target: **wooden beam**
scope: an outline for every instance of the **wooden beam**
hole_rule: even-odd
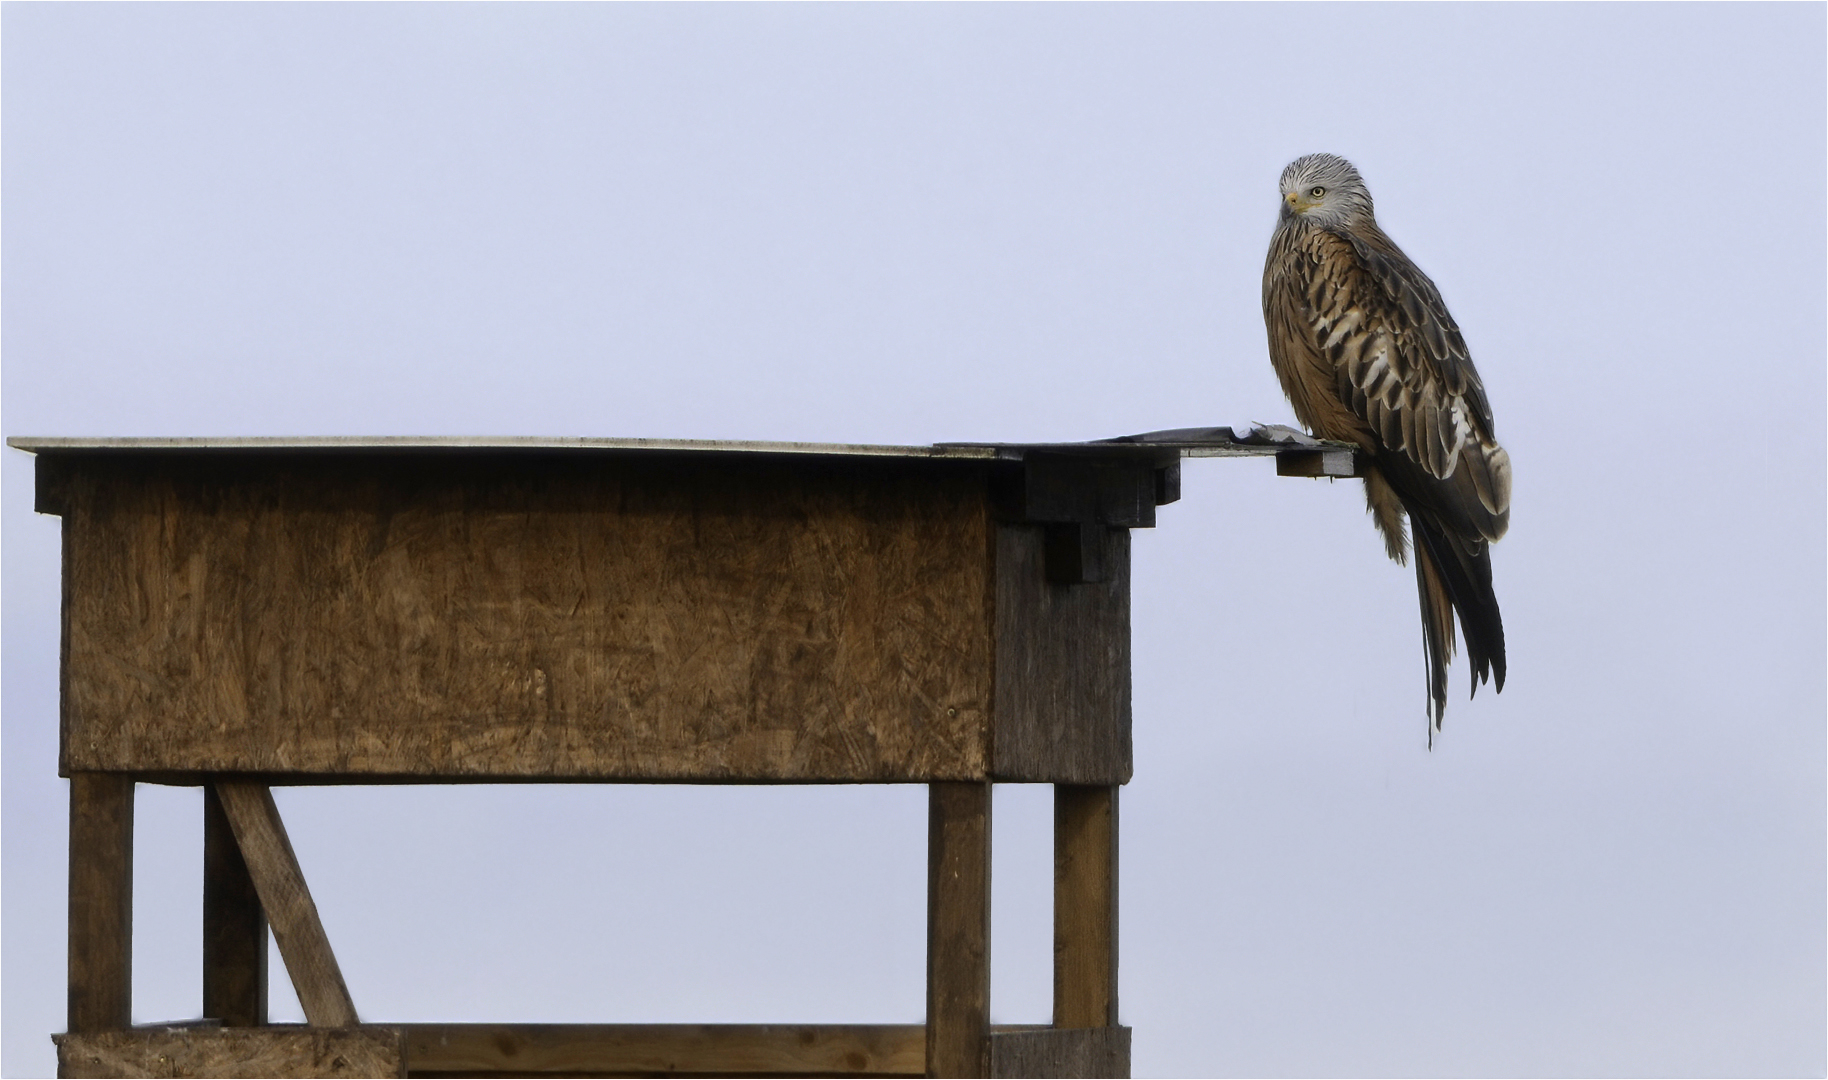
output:
[[[68,1030],[76,1034],[128,1028],[131,1023],[132,948],[132,872],[134,781],[131,776],[88,772],[70,773],[68,956]]]
[[[220,779],[214,785],[264,909],[308,1021],[313,1027],[348,1027],[358,1023],[356,1011],[268,787],[254,782]]]
[[[1359,453],[1347,448],[1329,448],[1318,450],[1280,450],[1276,456],[1278,476],[1322,478],[1347,478],[1364,475]]]
[[[1054,1024],[1062,1029],[1117,1026],[1118,884],[1117,786],[1055,785],[1055,905]]]
[[[992,1033],[989,1040],[992,1077],[1025,1078],[1078,1078],[1129,1077],[1131,1030],[1126,1027],[1096,1027],[1077,1029],[1046,1029]]]
[[[204,785],[203,971],[203,1014],[229,1027],[254,1027],[268,1023],[268,924],[257,890],[213,783]]]
[[[926,1076],[935,1077],[980,1077],[988,1075],[990,903],[992,785],[986,783],[946,782],[930,784],[927,976]]]
[[[305,1077],[406,1077],[403,1032],[399,1026],[326,1029],[290,1025],[259,1028],[229,1028],[175,1025],[146,1027],[124,1031],[56,1036],[59,1077],[223,1077],[256,1078]]]
[[[61,1077],[140,1076],[240,1077],[641,1075],[826,1076],[916,1077],[923,1075],[925,1027],[917,1024],[852,1025],[405,1023],[330,1029],[284,1024],[255,1028],[226,1028],[208,1021],[144,1026],[120,1031],[56,1035]],[[999,1024],[987,1032],[987,1058],[992,1076],[1097,1077],[1129,1075],[1129,1028],[1057,1029]]]
[[[847,1075],[921,1077],[925,1063],[924,1026],[916,1025],[467,1024],[405,1023],[407,1062],[412,1074],[497,1074],[522,1076],[544,1074],[796,1076]]]
[[[1093,522],[1121,528],[1154,527],[1158,492],[1163,494],[1154,459],[1128,456],[1109,457],[1030,451],[1023,455],[1023,475],[1019,519],[1030,522]]]

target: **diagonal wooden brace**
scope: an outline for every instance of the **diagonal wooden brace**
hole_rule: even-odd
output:
[[[349,1027],[359,1022],[352,1000],[267,785],[247,781],[219,779],[211,784],[233,831],[309,1024],[314,1027]]]

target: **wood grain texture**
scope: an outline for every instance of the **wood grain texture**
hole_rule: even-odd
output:
[[[1054,888],[1054,1025],[1059,1028],[1115,1027],[1118,1023],[1118,787],[1056,785],[1054,811],[1055,875]]]
[[[131,1024],[134,783],[132,777],[81,772],[70,775],[68,935],[68,1031],[85,1033],[127,1028]]]
[[[254,1027],[268,1023],[268,925],[257,890],[213,784],[204,786],[203,966],[202,970],[203,1014],[229,1027]]]
[[[139,453],[71,458],[59,482],[69,577],[63,767],[163,773],[234,772],[273,778],[881,781],[982,778],[987,772],[991,697],[990,530],[985,463],[846,459],[705,461],[688,456],[563,454],[230,455]]]
[[[1045,526],[1005,522],[996,527],[996,719],[992,775],[996,780],[1109,785],[1127,783],[1131,776],[1130,535],[1125,529],[1108,529],[1105,535],[1103,582],[1058,585],[1047,580]]]
[[[1131,1030],[1126,1027],[1097,1027],[1076,1029],[1046,1029],[992,1033],[989,1039],[990,1076],[1002,1078],[1075,1078],[1130,1077]]]
[[[56,1036],[60,1077],[212,1077],[237,1078],[324,1077],[406,1077],[403,1032],[399,1027],[368,1027],[323,1029],[283,1026],[238,1029],[178,1026]]]
[[[410,1075],[531,1075],[548,1074],[794,1076],[921,1076],[925,1058],[923,1025],[686,1025],[442,1024],[404,1024]]]
[[[991,784],[954,782],[930,784],[928,897],[926,1075],[940,1077],[979,1077],[987,1075],[986,1036],[989,1032],[990,968]]]
[[[262,784],[222,779],[213,784],[264,908],[308,1022],[314,1027],[346,1027],[359,1023],[355,1008],[269,789]]]

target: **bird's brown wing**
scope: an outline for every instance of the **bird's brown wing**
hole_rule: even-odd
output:
[[[1312,332],[1333,366],[1338,394],[1378,434],[1380,458],[1399,454],[1435,483],[1423,483],[1404,494],[1427,503],[1455,532],[1494,541],[1508,528],[1511,474],[1508,454],[1495,441],[1490,403],[1460,331],[1433,284],[1388,238],[1373,230],[1364,235],[1329,234],[1316,269],[1336,292],[1331,318],[1318,306]]]

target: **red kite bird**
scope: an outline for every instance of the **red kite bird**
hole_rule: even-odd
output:
[[[1488,546],[1507,530],[1511,483],[1510,457],[1494,438],[1492,411],[1459,329],[1434,285],[1376,225],[1371,196],[1355,167],[1338,156],[1314,153],[1290,163],[1280,177],[1281,207],[1265,268],[1263,301],[1271,362],[1299,420],[1317,437],[1357,443],[1370,460],[1364,479],[1368,507],[1392,560],[1406,562],[1405,514],[1413,528],[1427,673],[1431,741],[1439,730],[1446,703],[1447,666],[1455,650],[1454,615],[1457,610],[1476,688],[1489,676],[1502,691],[1506,669],[1503,629],[1492,581]]]

